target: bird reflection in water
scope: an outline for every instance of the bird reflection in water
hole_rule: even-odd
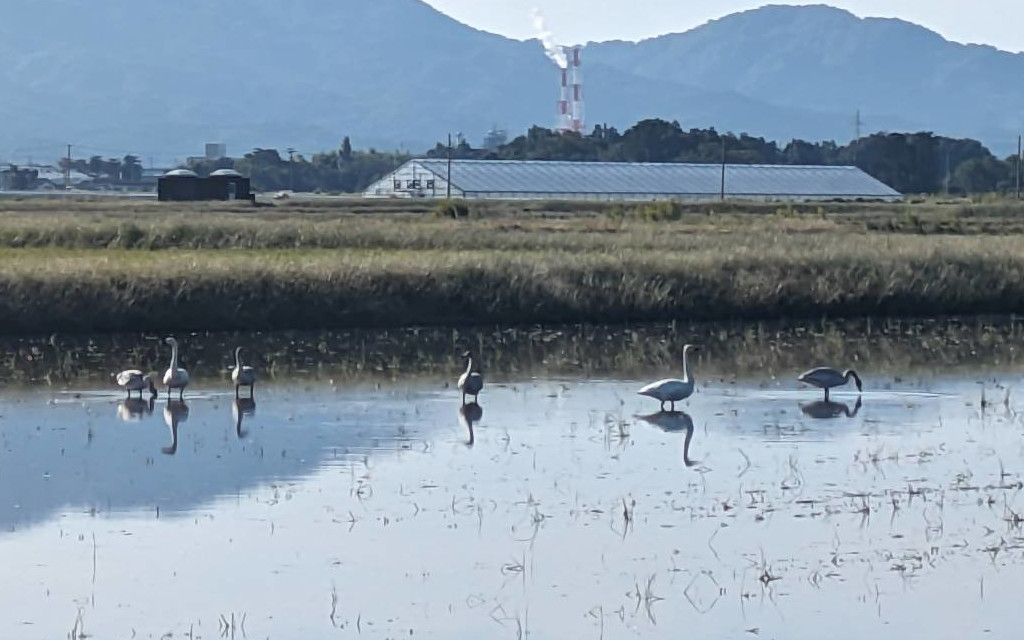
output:
[[[467,446],[472,447],[475,442],[474,424],[482,420],[483,414],[483,408],[477,402],[472,403],[460,406],[458,411],[460,423],[464,425],[468,432],[468,437]]]
[[[690,415],[684,412],[676,412],[671,411],[657,413],[646,416],[639,416],[640,419],[663,430],[667,433],[685,433],[683,456],[684,465],[688,468],[696,466],[700,462],[691,460],[689,456],[689,451],[694,432],[694,424]]]
[[[186,403],[181,400],[169,400],[164,408],[163,415],[165,423],[170,429],[172,438],[170,446],[164,447],[161,449],[164,454],[172,456],[176,454],[178,446],[178,428],[181,423],[187,422],[189,414],[189,409]]]
[[[153,414],[155,407],[155,398],[151,398],[146,399],[140,398],[127,398],[119,403],[117,412],[120,419],[125,422],[138,422]]]
[[[247,431],[243,430],[243,422],[245,418],[254,416],[256,411],[256,403],[253,397],[236,397],[232,405],[232,412],[235,422],[235,431],[238,439],[242,439],[249,435]]]
[[[848,405],[844,403],[825,400],[800,405],[801,411],[810,418],[817,419],[834,419],[842,417],[852,418],[856,417],[862,406],[862,399],[858,397],[852,411]]]

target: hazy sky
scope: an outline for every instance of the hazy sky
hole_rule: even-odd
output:
[[[634,40],[661,34],[686,30],[727,14],[764,5],[766,1],[736,0],[426,0],[439,9],[474,27],[520,39],[534,37],[530,11],[537,7],[546,15],[549,27],[562,43],[581,43],[591,40],[624,39]],[[847,9],[858,15],[896,17],[924,25],[955,41],[989,44],[1011,51],[1024,51],[1024,0],[833,0],[826,3]],[[779,2],[775,4],[811,4],[806,2]]]

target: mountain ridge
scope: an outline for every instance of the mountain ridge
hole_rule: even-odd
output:
[[[537,41],[517,41],[469,27],[418,0],[252,0],[236,3],[181,0],[173,4],[147,0],[108,0],[100,10],[85,0],[13,0],[0,26],[0,94],[0,157],[19,159],[28,151],[58,155],[66,142],[107,155],[130,152],[146,157],[199,155],[204,141],[224,141],[235,155],[256,147],[295,147],[306,153],[337,146],[347,134],[357,146],[422,151],[455,131],[477,142],[494,123],[518,133],[533,125],[554,126],[558,73]],[[1024,124],[1020,108],[1024,93],[1004,78],[1024,77],[1024,56],[981,45],[955,44],[924,28],[898,19],[864,18],[824,5],[797,7],[771,5],[711,21],[692,30],[634,43],[615,41],[587,44],[584,54],[589,121],[625,128],[648,116],[680,121],[686,127],[712,127],[785,141],[793,138],[848,140],[853,136],[855,111],[861,109],[868,130],[921,130],[980,139],[1004,153]]]

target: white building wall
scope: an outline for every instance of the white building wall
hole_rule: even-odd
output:
[[[443,199],[447,197],[447,183],[443,176],[439,176],[425,169],[414,160],[408,162],[394,171],[368,187],[363,193],[363,197],[392,198],[416,198]],[[454,198],[462,198],[465,194],[453,187],[451,195]]]

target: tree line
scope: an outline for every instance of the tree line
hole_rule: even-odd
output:
[[[469,159],[601,161],[658,163],[667,162],[790,165],[854,165],[902,193],[941,194],[1014,193],[1021,169],[1017,157],[998,158],[977,140],[942,137],[929,132],[907,133],[876,133],[842,146],[833,141],[817,142],[793,140],[784,145],[745,134],[720,133],[713,128],[684,130],[679,123],[649,118],[622,132],[613,127],[599,125],[588,134],[558,132],[535,126],[522,135],[492,148],[475,148],[462,138],[451,148],[441,142],[425,153],[426,157]],[[358,193],[414,156],[403,152],[356,151],[346,136],[337,149],[306,156],[284,154],[275,149],[258,148],[237,159],[226,158],[218,161],[192,160],[186,166],[203,176],[220,168],[232,168],[251,178],[255,189],[265,191],[285,190]],[[141,174],[141,165],[135,156],[106,160],[97,156],[86,160],[74,160],[71,167],[91,175],[108,175],[131,181]]]
[[[1019,160],[1014,156],[1000,160],[977,140],[948,138],[928,132],[912,133],[876,133],[842,146],[832,141],[816,142],[794,140],[784,145],[745,134],[719,133],[714,128],[684,130],[678,123],[650,118],[621,133],[613,127],[597,126],[589,135],[556,132],[539,127],[493,150],[475,149],[463,142],[451,149],[453,158],[479,159],[713,163],[787,165],[853,165],[903,193],[956,193],[963,194],[1015,191]],[[432,157],[447,157],[449,148],[439,144],[427,154]]]

